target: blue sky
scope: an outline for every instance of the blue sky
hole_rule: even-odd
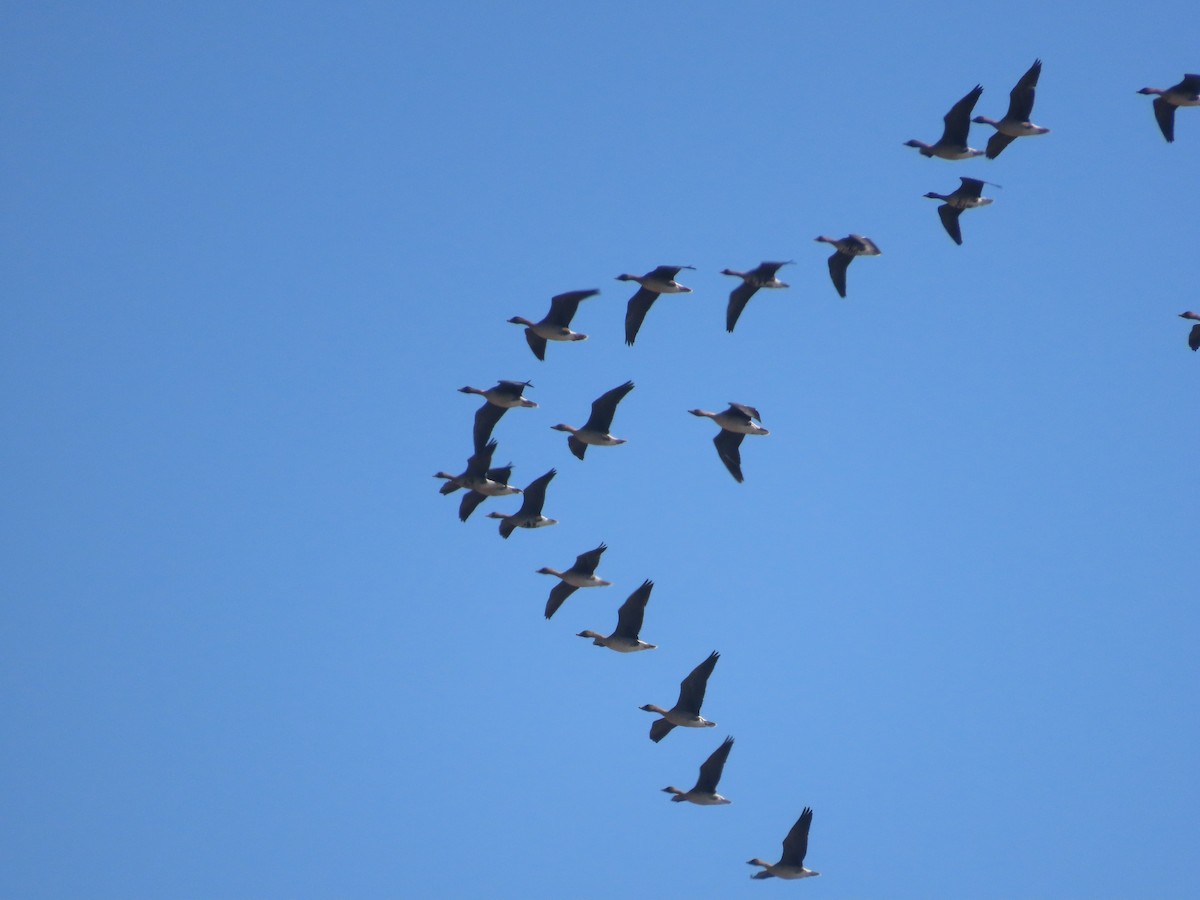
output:
[[[1058,8],[1020,1],[971,5],[631,4],[464,4],[450,12],[392,4],[9,4],[2,8],[4,323],[0,338],[3,433],[3,831],[0,894],[24,897],[726,897],[781,889],[830,898],[1195,897],[1197,661],[1197,358],[1178,313],[1194,308],[1200,111],[1183,109],[1167,146],[1138,87],[1167,87],[1199,67],[1190,3]],[[484,513],[517,505],[490,499],[465,526],[430,474],[464,467],[477,400],[456,390],[527,378],[540,409],[509,412],[495,433],[518,486],[557,466],[545,509],[562,524],[501,540]],[[925,160],[902,142],[937,138],[948,106],[980,82],[979,114],[1002,116],[1009,89],[1037,56],[1045,61],[1033,119],[1052,133],[1016,142],[996,161]],[[720,726],[649,742],[643,703],[672,704],[680,680],[713,649],[721,652],[703,711]],[[734,483],[715,456],[713,424],[686,414],[733,400],[758,406],[772,435],[743,443],[744,485]],[[553,293],[599,287],[574,321],[591,338],[533,359],[511,315],[541,318]],[[752,884],[747,858],[772,858],[804,805],[815,809],[808,863],[824,875],[795,886]],[[613,278],[683,263],[693,294],[660,298],[631,349],[621,339],[628,287]],[[594,397],[632,378],[613,428],[630,443],[574,460],[553,423],[581,424]],[[619,604],[647,577],[656,582],[642,635],[659,650],[620,657],[573,635],[612,629]],[[562,567],[603,540],[608,588],[578,592],[546,623],[544,566]],[[962,174],[998,182],[992,207],[963,213],[964,246],[951,243],[924,191],[950,192]],[[718,272],[792,258],[780,275],[793,287],[756,296],[731,336],[722,325],[731,280]],[[660,787],[691,784],[699,764],[729,733],[737,738],[721,786],[730,807],[672,805]],[[869,234],[884,254],[852,264],[846,301],[834,294],[817,235]]]

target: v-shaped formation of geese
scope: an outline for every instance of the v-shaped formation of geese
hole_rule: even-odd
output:
[[[849,265],[856,256],[879,256],[881,252],[872,240],[862,235],[851,234],[843,238],[837,239],[825,236],[816,237],[815,242],[824,242],[835,246],[835,251],[828,259],[828,266],[831,279],[840,297],[846,298],[846,274]]]
[[[783,841],[781,859],[773,865],[757,858],[749,860],[748,864],[763,867],[764,871],[756,873],[751,877],[755,879],[764,879],[775,877],[786,879],[797,879],[817,876],[821,873],[805,868],[803,864],[807,853],[809,832],[813,813],[811,808],[806,807]]]
[[[983,187],[987,182],[972,178],[960,177],[961,186],[949,195],[928,191],[923,197],[943,200],[943,205],[938,207],[938,215],[948,235],[959,245],[963,244],[959,221],[959,217],[963,210],[991,204],[994,200],[981,196]]]
[[[645,609],[654,585],[653,581],[647,579],[627,599],[618,610],[618,625],[611,634],[606,636],[590,630],[579,632],[577,636],[593,639],[593,645],[604,647],[620,653],[627,653],[653,649],[657,646],[640,640],[640,631],[643,625]]]
[[[1153,104],[1154,115],[1162,133],[1167,142],[1174,142],[1175,111],[1177,107],[1200,106],[1200,74],[1185,74],[1179,83],[1169,88],[1163,89],[1148,87],[1141,88],[1137,93],[1145,95],[1156,95]]]
[[[675,705],[669,710],[653,704],[645,704],[639,709],[659,714],[661,718],[652,723],[649,734],[651,740],[657,743],[677,726],[686,727],[714,727],[716,723],[705,719],[700,714],[706,690],[707,682],[719,658],[719,653],[714,651],[681,682],[679,697]]]
[[[734,742],[733,737],[727,737],[724,741],[706,760],[701,766],[696,784],[687,792],[671,785],[661,790],[672,794],[672,802],[680,802],[686,801],[699,805],[723,805],[731,803],[731,801],[717,793],[716,789],[722,775],[725,764]]]
[[[528,381],[520,382],[501,379],[495,387],[485,390],[469,386],[462,387],[458,391],[468,394],[475,394],[485,397],[485,402],[476,412],[473,435],[475,446],[477,451],[487,443],[495,426],[509,408],[537,408],[537,403],[523,396],[524,388],[534,386]]]
[[[682,269],[694,269],[694,266],[660,266],[642,276],[622,274],[615,278],[620,281],[636,281],[640,286],[639,290],[629,299],[625,323],[626,344],[632,346],[648,312],[661,293],[691,293],[692,289],[678,283],[675,278]]]
[[[580,588],[610,586],[611,582],[602,579],[595,575],[595,571],[603,554],[608,546],[602,542],[598,547],[579,555],[573,565],[563,572],[547,567],[543,567],[537,570],[539,574],[544,574],[558,577],[561,581],[551,591],[545,607],[545,618],[549,620],[571,594]]]
[[[633,381],[628,381],[623,384],[608,391],[595,400],[592,404],[590,417],[582,427],[578,428],[565,424],[557,424],[550,427],[554,430],[569,432],[567,442],[571,452],[579,459],[583,460],[588,446],[614,446],[626,443],[625,439],[616,438],[609,433],[617,405],[634,387]]]
[[[790,286],[776,278],[777,269],[792,262],[763,262],[754,269],[747,272],[741,272],[726,268],[720,274],[742,278],[742,283],[731,292],[726,315],[727,332],[732,333],[739,318],[752,296],[760,289],[782,289]]]
[[[524,325],[526,339],[534,355],[540,360],[544,361],[547,341],[560,341],[572,342],[586,340],[588,335],[571,331],[570,325],[581,301],[598,294],[598,289],[566,292],[552,297],[550,310],[542,320],[536,323],[519,316],[512,317],[508,321],[513,324]]]
[[[521,490],[508,484],[513,466],[491,467],[497,444],[491,434],[508,409],[539,407],[523,395],[531,381],[501,380],[492,388],[461,387],[460,392],[485,398],[474,417],[473,451],[462,474],[437,471],[442,495],[464,490],[458,516],[464,523],[486,498],[524,493],[519,511],[509,514],[490,512],[487,517],[500,520],[499,532],[505,540],[518,528],[534,529],[558,524],[543,514],[547,487],[557,474],[554,467]],[[945,114],[943,136],[932,145],[915,140],[906,142],[925,156],[957,161],[985,155],[967,144],[972,122],[993,127],[985,156],[994,161],[1016,138],[1046,134],[1049,130],[1030,121],[1043,62],[1037,58],[1010,91],[1008,111],[1001,120],[971,115],[984,89],[977,84]],[[708,681],[720,656],[715,650],[681,681],[678,700],[669,710],[649,703],[639,708],[659,715],[649,729],[650,740],[657,744],[676,727],[699,728],[716,726],[700,714]],[[736,482],[743,482],[740,448],[746,435],[769,435],[756,407],[732,402],[722,413],[690,408],[692,416],[711,418],[720,428],[713,441],[721,461]],[[579,342],[588,336],[570,330],[580,302],[600,293],[596,290],[579,290],[554,295],[548,314],[538,323],[518,316],[507,321],[523,326],[528,345],[537,358],[544,361],[548,341]],[[582,461],[589,446],[615,446],[627,442],[610,434],[616,408],[635,385],[629,380],[593,400],[589,418],[581,428],[557,423],[551,429],[566,432],[569,451]],[[608,636],[588,629],[576,634],[599,646],[624,655],[657,648],[639,635],[654,582],[648,578],[619,606],[616,627]],[[621,274],[616,280],[637,282],[639,287],[628,303],[625,319],[625,342],[632,346],[648,313],[660,294],[693,292],[675,280],[680,272],[693,266],[663,266],[642,275]],[[544,615],[549,621],[578,589],[611,585],[595,573],[608,546],[603,543],[577,556],[573,565],[565,571],[543,566],[536,572],[558,578],[546,601]],[[806,806],[783,842],[782,858],[774,864],[755,858],[748,863],[761,868],[752,878],[803,879],[821,874],[804,866],[813,811]],[[749,271],[723,269],[720,274],[741,279],[729,295],[725,323],[730,334],[758,290],[788,288],[777,274],[790,261],[764,261]],[[728,736],[701,765],[695,786],[686,791],[672,785],[662,789],[675,801],[710,807],[731,803],[716,791],[735,740]],[[993,203],[983,195],[985,180],[960,176],[960,187],[950,194],[927,192],[924,197],[941,201],[937,213],[949,237],[960,246],[963,242],[959,221],[962,211]],[[1155,96],[1154,115],[1167,142],[1173,141],[1175,108],[1200,105],[1200,75],[1186,74],[1180,83],[1167,89],[1143,88],[1139,93]],[[874,241],[858,233],[839,238],[822,235],[814,240],[834,247],[827,264],[831,280],[840,298],[847,296],[847,270],[855,257],[881,255]],[[1192,351],[1200,350],[1200,313],[1188,311],[1178,315],[1194,322],[1187,339]]]
[[[1004,118],[998,121],[981,115],[974,118],[972,122],[994,126],[996,132],[989,140],[986,151],[987,159],[995,159],[1014,140],[1019,137],[1046,134],[1050,129],[1035,125],[1030,121],[1038,79],[1042,68],[1041,60],[1037,59],[1010,92],[1010,101],[1008,110]]]
[[[731,402],[727,410],[719,413],[698,409],[688,410],[692,415],[710,418],[720,426],[721,430],[713,440],[721,460],[735,480],[740,483],[744,481],[741,466],[740,446],[746,434],[766,436],[770,433],[767,429],[755,424],[755,420],[761,423],[761,416],[756,408],[747,405]]]
[[[508,515],[497,512],[490,512],[487,517],[500,519],[499,532],[506,540],[516,528],[533,529],[558,524],[557,520],[541,515],[547,486],[557,473],[553,468],[532,482],[524,489],[522,505],[516,513]]]

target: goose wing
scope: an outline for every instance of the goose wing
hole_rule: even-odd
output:
[[[1160,96],[1153,101],[1153,107],[1156,120],[1165,139],[1169,142],[1174,142],[1175,106]]]
[[[474,422],[474,444],[477,452],[487,444],[495,426],[507,411],[506,407],[498,406],[486,401],[476,412]],[[543,347],[546,341],[542,341]]]
[[[569,327],[578,307],[579,302],[599,293],[597,289],[566,292],[552,297],[550,310],[543,323],[565,327]]]
[[[731,292],[728,303],[726,319],[727,332],[732,333],[739,318],[747,304],[758,289],[758,285],[750,280],[745,280]]]
[[[961,245],[962,241],[959,219],[962,210],[951,206],[946,203],[938,207],[938,214],[946,231],[956,244]]]
[[[748,405],[734,402],[730,402],[730,410],[735,411],[751,419],[762,421],[761,415],[757,409]]]
[[[495,440],[479,444],[478,433],[475,453],[468,460],[465,476],[469,479],[475,479],[486,477],[487,471],[491,464],[492,458],[498,444]]]
[[[793,866],[802,866],[807,853],[809,832],[813,814],[811,808],[806,807],[783,841],[783,854],[779,864]]]
[[[606,543],[602,543],[598,547],[577,556],[575,563],[570,569],[582,575],[593,575],[599,563],[601,557],[607,548]]]
[[[837,251],[828,258],[828,266],[830,275],[834,285],[840,297],[846,298],[846,275],[849,264],[853,261],[853,255]]]
[[[460,521],[466,522],[478,506],[486,499],[486,495],[473,490],[467,492],[462,499],[460,503],[459,514]]]
[[[997,158],[1006,147],[1016,139],[997,130],[989,139],[986,149],[986,158],[993,159]]]
[[[660,718],[652,723],[649,735],[651,740],[656,743],[660,741],[676,726],[664,718]]]
[[[658,297],[658,293],[643,287],[638,290],[628,302],[625,324],[626,340],[627,345],[633,346],[639,330],[648,312]]]
[[[547,342],[545,339],[535,333],[532,329],[527,327],[524,332],[528,344],[537,359],[544,361]]]
[[[632,380],[604,393],[592,403],[590,417],[584,426],[583,430],[596,432],[602,434],[608,434],[618,404],[634,387]]]
[[[745,480],[741,469],[740,446],[745,436],[742,432],[733,432],[722,429],[713,440],[720,458],[727,469],[737,482],[741,483]]]
[[[658,266],[644,277],[664,280],[665,281],[672,281],[682,269],[694,269],[694,266]]]
[[[955,193],[964,198],[977,199],[981,196],[985,182],[978,179],[967,177],[960,177],[961,186]]]
[[[1200,324],[1196,324],[1192,328],[1189,334],[1188,341],[1188,345],[1192,351],[1200,350]]]
[[[505,466],[488,469],[486,473],[488,480],[495,482],[499,484],[507,485],[514,465],[510,463]]]
[[[644,620],[644,612],[654,584],[652,580],[645,580],[627,599],[618,610],[618,624],[612,635],[637,640]]]
[[[977,85],[953,106],[944,117],[945,128],[940,143],[955,146],[966,146],[969,132],[971,113],[983,90],[982,85]]]
[[[1020,79],[1010,92],[1010,101],[1006,118],[1013,121],[1026,122],[1030,120],[1035,97],[1036,89],[1042,66],[1041,60],[1037,59]]]
[[[693,790],[708,793],[715,792],[734,741],[733,737],[727,737],[724,741],[706,760],[700,767],[698,780]]]
[[[524,489],[523,502],[518,515],[540,515],[543,507],[547,485],[556,476],[556,469],[552,469],[532,482]]]
[[[514,400],[518,400],[522,398],[525,387],[533,387],[532,383],[527,381],[522,382],[500,379],[493,391],[504,395],[510,397]]]
[[[553,615],[561,606],[569,596],[575,592],[577,588],[565,582],[561,582],[554,586],[550,592],[545,609],[545,618],[550,619]]]
[[[719,652],[713,651],[708,658],[695,668],[681,683],[679,699],[675,708],[699,714],[705,695],[707,682],[719,658]]]

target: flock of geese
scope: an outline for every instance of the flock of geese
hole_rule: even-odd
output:
[[[474,417],[473,451],[462,474],[439,472],[434,477],[445,480],[441,494],[464,490],[458,516],[464,523],[486,498],[522,494],[521,507],[514,513],[489,512],[487,517],[498,519],[500,535],[506,539],[518,528],[532,529],[558,524],[543,514],[547,488],[558,472],[553,468],[520,489],[508,484],[513,465],[491,466],[497,444],[491,434],[508,409],[538,407],[523,395],[530,381],[501,380],[492,388],[463,387],[458,390],[484,398]],[[945,114],[943,135],[932,145],[914,139],[905,143],[925,156],[957,161],[982,156],[995,160],[1016,138],[1046,134],[1050,130],[1032,123],[1031,116],[1042,63],[1037,59],[1012,88],[1007,114],[1000,120],[971,115],[984,89],[977,84]],[[682,680],[676,702],[669,708],[647,703],[639,708],[658,716],[649,729],[650,740],[657,744],[676,727],[703,728],[717,725],[700,714],[707,685],[721,654],[713,651]],[[600,292],[591,288],[554,295],[548,313],[538,322],[516,315],[507,321],[524,327],[525,339],[536,358],[544,361],[548,342],[578,342],[588,337],[570,328],[580,303]],[[721,413],[692,408],[690,414],[711,419],[720,429],[713,442],[722,463],[736,481],[743,482],[740,448],[746,435],[769,435],[757,408],[734,401]],[[628,380],[593,400],[589,417],[581,427],[558,423],[551,428],[566,433],[569,452],[583,461],[589,446],[613,447],[627,442],[610,433],[617,406],[636,386]],[[616,280],[637,283],[638,289],[628,300],[625,322],[625,343],[631,347],[660,294],[692,292],[676,280],[681,271],[695,267],[662,265],[643,275],[620,274]],[[577,634],[599,646],[624,654],[657,648],[639,638],[654,582],[646,579],[619,607],[615,629],[607,636],[588,629]],[[579,555],[566,571],[543,566],[538,572],[558,579],[546,601],[544,615],[549,620],[577,589],[612,585],[595,573],[608,546],[604,543]],[[804,866],[813,811],[806,806],[784,839],[780,861],[772,864],[755,857],[748,863],[762,868],[752,878],[800,879],[821,874]],[[708,806],[731,803],[716,791],[735,739],[726,737],[701,765],[695,785],[686,791],[672,785],[664,788],[673,801]],[[731,333],[757,290],[788,288],[777,276],[779,269],[792,262],[766,262],[746,272],[726,268],[720,273],[742,280],[729,296],[725,328]],[[1177,107],[1200,106],[1200,75],[1188,74],[1170,89],[1142,88],[1138,93],[1154,96],[1154,115],[1165,140],[1174,142],[1174,115]],[[982,193],[985,181],[964,176],[958,189],[949,194],[930,192],[924,196],[942,201],[937,211],[944,229],[956,244],[963,244],[959,218],[963,211],[992,203]],[[817,237],[835,249],[828,259],[829,274],[839,296],[845,298],[847,269],[856,256],[879,256],[879,247],[868,237],[852,234],[843,238]],[[972,122],[995,128],[985,151],[968,147],[968,132]],[[1189,311],[1180,316],[1195,321],[1187,340],[1192,351],[1200,349],[1200,313]]]

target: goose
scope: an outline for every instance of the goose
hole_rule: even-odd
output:
[[[747,405],[731,402],[728,409],[720,413],[697,409],[688,410],[694,416],[711,418],[722,428],[713,441],[721,460],[738,483],[744,482],[741,466],[740,446],[746,434],[769,436],[769,431],[760,425],[756,425],[754,420],[761,422],[761,417],[756,408]]]
[[[1153,103],[1155,117],[1162,133],[1167,142],[1174,142],[1174,123],[1176,107],[1187,106],[1200,106],[1200,74],[1186,74],[1178,84],[1166,89],[1146,87],[1136,92],[1145,95],[1157,95]]]
[[[973,123],[992,125],[997,132],[989,139],[986,150],[987,159],[995,159],[1014,140],[1019,137],[1046,134],[1050,129],[1034,125],[1030,120],[1036,89],[1042,66],[1041,59],[1036,59],[1010,92],[1009,108],[1004,118],[998,121],[982,115],[972,118]]]
[[[523,397],[524,388],[534,386],[528,381],[518,381],[500,380],[495,387],[485,390],[469,386],[461,387],[459,391],[466,394],[476,394],[484,397],[486,402],[477,411],[474,422],[474,442],[477,451],[487,443],[496,424],[508,409],[517,407],[528,408],[538,408],[538,403]]]
[[[497,512],[492,512],[486,517],[500,519],[499,532],[506,540],[516,528],[539,528],[558,524],[558,520],[545,517],[542,513],[547,485],[556,476],[556,469],[552,469],[529,484],[524,490],[523,502],[520,508],[515,514],[507,515]]]
[[[981,196],[983,187],[987,182],[972,178],[960,177],[961,186],[950,195],[928,192],[923,197],[943,200],[943,205],[938,208],[938,214],[946,231],[956,244],[961,245],[962,241],[959,218],[963,210],[991,204],[994,200]]]
[[[588,445],[615,446],[628,442],[626,440],[613,437],[609,432],[617,404],[635,387],[632,381],[627,382],[603,394],[592,403],[590,418],[580,429],[562,423],[551,426],[552,430],[568,432],[567,442],[571,451],[578,459],[583,460]]]
[[[552,297],[550,310],[540,322],[533,322],[518,315],[506,320],[511,323],[525,326],[525,336],[532,351],[538,359],[544,361],[547,341],[580,341],[588,339],[586,334],[574,332],[570,329],[570,324],[581,301],[598,294],[598,289],[566,292]]]
[[[808,838],[813,813],[811,808],[805,807],[800,816],[783,841],[781,860],[773,865],[757,858],[749,860],[748,864],[764,867],[764,871],[753,874],[752,879],[764,879],[775,877],[786,879],[796,879],[819,876],[820,872],[805,868],[803,864],[807,852]]]
[[[971,148],[967,145],[971,113],[983,90],[982,86],[977,85],[956,103],[944,117],[945,128],[941,137],[935,144],[930,145],[917,140],[909,140],[904,145],[917,148],[922,155],[928,157],[938,157],[949,160],[961,160],[983,155],[984,151]]]
[[[695,266],[660,266],[642,276],[622,274],[615,278],[620,281],[636,281],[641,287],[631,298],[628,303],[625,324],[627,345],[633,346],[639,330],[648,312],[661,293],[689,293],[693,290],[678,283],[674,278],[683,269],[690,269],[694,270]]]
[[[579,555],[573,565],[567,570],[562,572],[548,567],[538,568],[537,573],[555,576],[562,580],[551,591],[545,607],[545,617],[548,621],[571,594],[579,588],[610,586],[611,582],[601,579],[594,574],[602,555],[608,547],[602,542],[598,547]]]
[[[652,704],[643,705],[639,709],[659,714],[661,718],[652,723],[649,734],[650,739],[657,743],[677,726],[688,727],[715,727],[716,723],[705,719],[699,714],[704,698],[707,682],[719,658],[719,654],[715,650],[681,682],[679,698],[675,706],[668,710]]]
[[[828,258],[828,266],[831,278],[840,297],[846,298],[846,273],[849,265],[856,256],[876,256],[882,253],[872,240],[862,235],[851,234],[844,238],[838,239],[822,236],[815,238],[815,242],[824,242],[835,246],[835,253]]]
[[[589,630],[581,631],[577,636],[593,639],[593,645],[604,647],[620,653],[625,653],[656,649],[657,645],[646,643],[638,638],[643,622],[645,609],[654,585],[653,581],[647,579],[627,599],[618,610],[618,623],[611,635],[605,636]]]
[[[706,760],[700,767],[697,782],[693,788],[685,792],[676,787],[671,786],[661,789],[665,792],[673,794],[671,799],[674,803],[686,801],[699,805],[729,805],[731,801],[716,792],[716,788],[722,775],[724,766],[734,742],[734,738],[728,736],[724,741]]]
[[[789,287],[787,283],[780,281],[776,276],[778,269],[794,261],[784,262],[764,262],[749,272],[741,272],[727,268],[722,270],[720,274],[742,278],[743,283],[736,287],[730,294],[726,317],[727,332],[732,333],[739,318],[750,299],[760,288],[781,289]]]
[[[460,520],[465,522],[476,508],[489,496],[501,496],[523,492],[518,488],[512,487],[507,482],[511,474],[512,464],[497,468],[489,468],[497,443],[491,440],[484,448],[475,452],[468,460],[466,471],[457,476],[444,472],[435,473],[434,477],[444,479],[448,482],[440,487],[440,494],[450,494],[462,488],[468,491],[460,503],[459,514]]]
[[[1200,314],[1192,311],[1188,311],[1180,314],[1180,317],[1197,321],[1197,324],[1192,326],[1188,339],[1188,345],[1192,351],[1200,350]]]

